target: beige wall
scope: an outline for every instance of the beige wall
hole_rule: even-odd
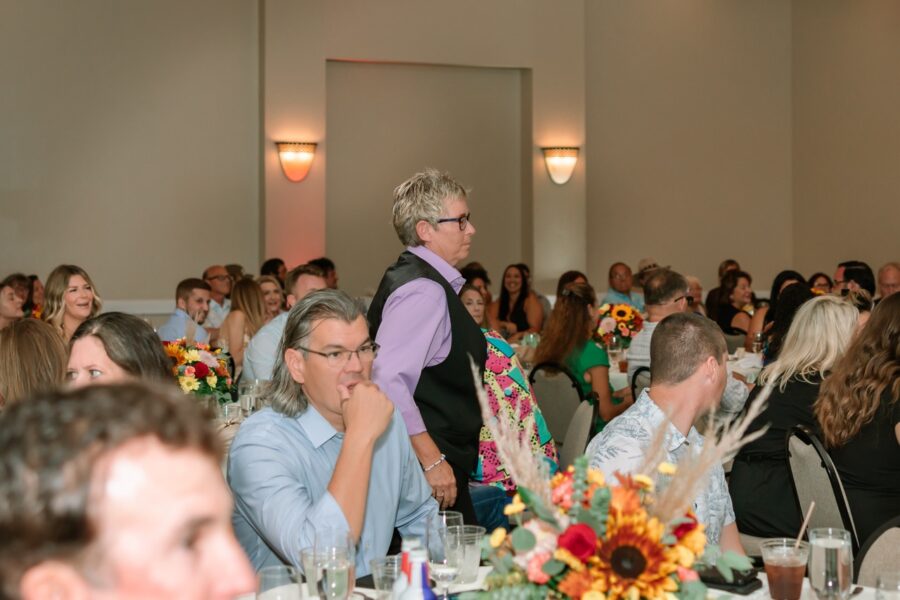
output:
[[[245,0],[162,0],[153,2],[86,0],[67,2],[0,0],[0,261],[0,272],[21,270],[45,277],[56,264],[70,261],[86,268],[105,298],[170,298],[179,279],[198,274],[209,263],[234,261],[258,268],[258,27],[256,3]]]
[[[533,218],[534,273],[538,281],[550,282],[564,268],[585,266],[584,169],[580,166],[570,183],[562,187],[550,183],[539,157],[539,146],[584,144],[584,7],[582,2],[549,3],[538,0],[499,0],[487,3],[474,0],[440,3],[405,0],[375,3],[358,0],[342,2],[297,2],[293,0],[267,0],[265,4],[265,116],[266,254],[282,256],[292,264],[326,252],[326,175],[329,151],[326,128],[326,63],[328,59],[525,69],[530,69],[533,140],[530,153],[530,181],[521,182],[521,190],[533,189],[533,212],[524,219]],[[308,179],[298,184],[290,184],[279,171],[273,141],[280,138],[322,142]],[[382,225],[389,231],[387,207]],[[388,196],[392,185],[381,191]]]
[[[875,269],[887,261],[900,259],[900,4],[894,0],[861,0],[849,3],[836,0],[794,0],[793,53],[794,213],[793,243],[797,267],[806,274],[821,269],[831,274],[838,261],[853,259],[865,260]]]
[[[733,256],[755,277],[754,286],[766,289],[777,271],[791,264],[791,53],[790,4],[779,0],[748,2],[741,0],[688,0],[676,2],[622,2],[618,0],[598,0],[587,3],[587,90],[588,276],[605,289],[608,266],[619,259],[634,266],[647,255],[682,272],[699,275],[708,289],[715,280],[718,261]]]
[[[327,68],[327,126],[330,157],[326,181],[326,253],[338,264],[341,288],[373,295],[386,265],[394,261],[402,248],[391,224],[392,188],[426,166],[439,165],[472,191],[468,202],[476,232],[468,260],[480,260],[491,273],[501,273],[506,264],[523,260],[521,183],[523,168],[531,175],[530,161],[523,165],[521,124],[522,78],[521,70],[423,65],[408,65],[329,61]],[[524,232],[530,241],[532,231]]]

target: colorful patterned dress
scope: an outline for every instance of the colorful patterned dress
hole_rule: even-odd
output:
[[[551,474],[558,470],[558,461],[556,447],[536,402],[524,371],[513,349],[497,331],[483,329],[487,342],[488,355],[483,380],[494,416],[509,418],[517,424],[520,431],[524,430],[525,420],[531,414],[535,415],[530,437],[533,453],[545,459]],[[509,492],[515,492],[516,486],[500,462],[493,437],[489,429],[483,425],[480,436],[478,464],[472,478],[473,482],[495,485]]]

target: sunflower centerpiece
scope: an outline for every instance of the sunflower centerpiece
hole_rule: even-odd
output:
[[[232,401],[233,386],[228,367],[229,356],[220,349],[213,349],[206,344],[194,341],[188,342],[182,338],[177,340],[163,342],[164,351],[173,363],[173,373],[184,393],[204,397],[214,397],[221,405]]]
[[[604,303],[598,310],[599,315],[595,338],[606,346],[610,346],[616,337],[621,339],[623,347],[627,348],[635,335],[643,329],[643,318],[640,313],[628,304],[616,304]]]

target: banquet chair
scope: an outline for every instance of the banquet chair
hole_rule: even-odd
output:
[[[802,426],[794,426],[786,436],[788,463],[795,495],[801,514],[805,514],[811,502],[815,500],[816,506],[810,519],[808,530],[827,527],[844,529],[850,532],[854,555],[859,551],[859,541],[847,498],[837,470],[822,443],[810,430]]]
[[[584,400],[580,386],[574,375],[563,365],[551,362],[544,362],[534,366],[529,375],[529,382],[531,383],[535,398],[546,422],[549,432],[558,445],[564,438],[572,418],[580,404]]]
[[[744,347],[746,336],[743,334],[724,334],[725,339],[728,353],[733,354],[740,348]]]
[[[645,388],[649,387],[651,383],[650,372],[649,366],[640,366],[634,373],[631,378],[630,385],[632,397],[633,399],[637,400],[641,391]]]
[[[583,454],[590,440],[591,426],[597,413],[597,406],[583,400],[578,406],[568,426],[559,455],[559,461],[560,471],[564,471],[573,464],[575,459]]]
[[[900,573],[900,515],[885,523],[866,540],[857,555],[854,571],[857,575],[856,582],[860,585],[871,587],[876,585],[878,575],[884,573]]]

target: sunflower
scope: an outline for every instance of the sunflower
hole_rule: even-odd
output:
[[[630,306],[626,304],[618,304],[613,307],[611,314],[614,319],[619,322],[631,320],[633,316],[634,312]]]
[[[676,565],[669,561],[665,547],[660,543],[665,527],[655,518],[648,519],[643,511],[633,514],[624,514],[611,510],[608,522],[607,535],[595,557],[591,559],[591,572],[594,578],[601,583],[600,588],[605,589],[608,600],[626,597],[663,598],[666,592],[677,592],[677,582],[670,575],[676,571]]]

